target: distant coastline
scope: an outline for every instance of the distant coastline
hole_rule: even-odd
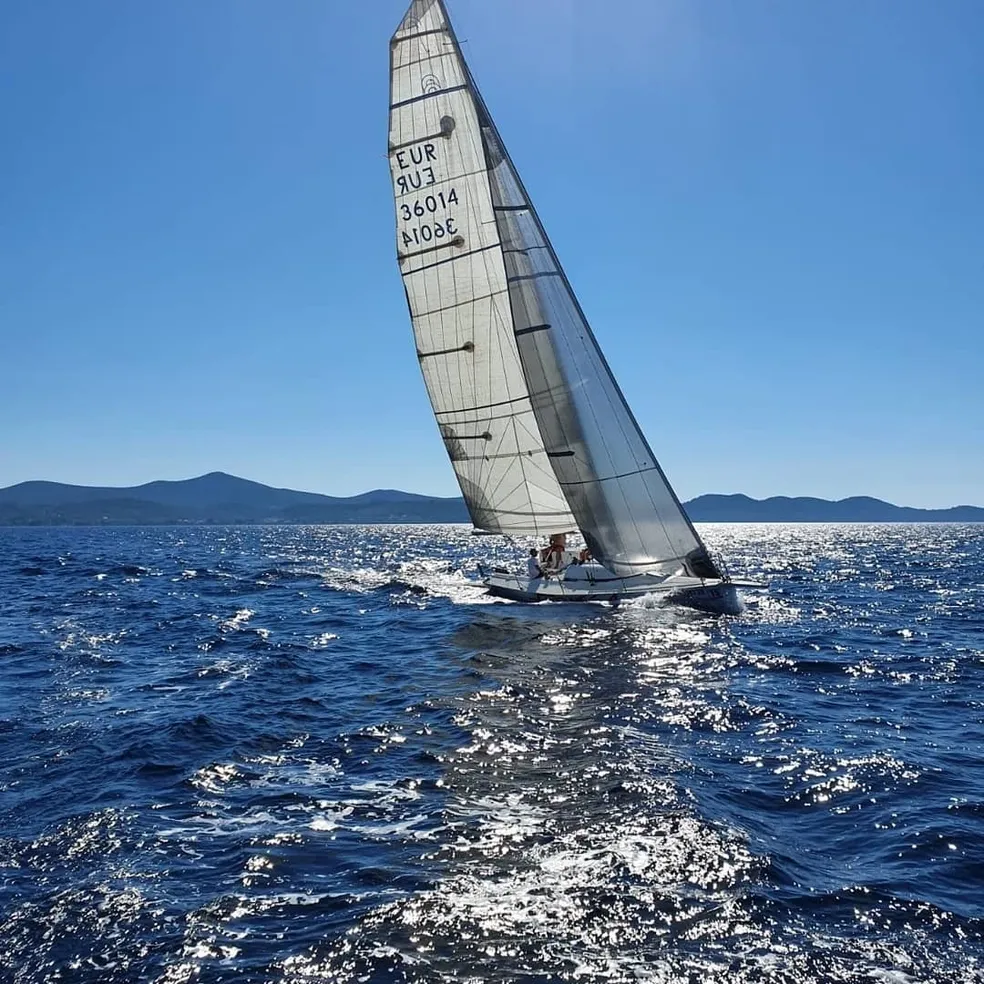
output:
[[[468,523],[470,519],[462,499],[425,496],[396,490],[378,490],[351,497],[339,497],[275,488],[216,471],[196,478],[172,482],[162,481],[129,488],[93,487],[38,481],[21,483],[0,490],[0,525],[35,526],[58,525],[91,525],[261,524],[278,525],[333,524]],[[693,522],[833,523],[837,522],[984,522],[984,507],[961,505],[946,509],[921,509],[899,506],[869,497],[856,497],[835,501],[806,497],[774,497],[759,501],[743,495],[702,495],[683,504]]]

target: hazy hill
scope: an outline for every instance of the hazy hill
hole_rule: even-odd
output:
[[[468,522],[467,511],[459,498],[436,498],[393,490],[377,490],[352,497],[334,497],[271,487],[216,471],[194,479],[172,482],[160,481],[129,488],[86,487],[47,482],[26,482],[0,490],[0,523],[29,524],[74,524],[237,523],[377,523],[400,522]]]
[[[760,500],[738,494],[734,495],[703,495],[686,503],[687,512],[695,522],[984,522],[984,508],[965,506],[931,510],[897,506],[872,497],[852,497],[835,501],[806,497],[776,497]]]
[[[215,523],[219,524],[256,523],[318,524],[469,522],[462,499],[430,497],[396,490],[376,490],[351,497],[335,497],[272,487],[219,472],[183,481],[159,481],[128,488],[88,487],[40,481],[25,482],[0,490],[0,524],[51,525]],[[864,496],[835,501],[812,498],[776,497],[759,501],[743,495],[704,495],[684,504],[694,522],[924,522],[941,521],[984,522],[984,508],[961,506],[943,510],[925,510],[897,506]]]

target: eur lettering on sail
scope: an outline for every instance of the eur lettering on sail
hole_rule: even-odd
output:
[[[435,168],[437,154],[434,142],[427,142],[419,146],[402,149],[395,154],[396,163],[401,173],[395,175],[397,198],[418,193],[413,200],[398,202],[398,210],[401,221],[400,237],[403,247],[422,246],[454,236],[459,232],[454,217],[450,212],[452,206],[460,203],[456,187],[420,194],[439,181]]]

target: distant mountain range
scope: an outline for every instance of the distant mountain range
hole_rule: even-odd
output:
[[[271,487],[219,472],[183,481],[158,481],[131,488],[98,488],[39,481],[27,482],[0,489],[0,524],[31,525],[141,525],[193,523],[236,524],[266,523],[277,524],[445,523],[468,522],[468,512],[461,498],[438,498],[391,490],[376,490],[352,497],[334,497]]]
[[[924,509],[899,506],[871,497],[852,497],[835,501],[809,497],[771,497],[760,501],[743,495],[704,495],[684,503],[688,514],[694,522],[954,522],[984,522],[984,508],[964,505],[943,509]]]
[[[377,490],[351,497],[336,497],[276,488],[218,472],[183,481],[158,481],[131,488],[101,488],[32,481],[0,489],[0,525],[144,525],[167,524],[254,524],[466,523],[470,519],[461,498],[439,498],[391,490]],[[856,497],[835,501],[812,498],[775,497],[759,501],[743,495],[703,495],[684,504],[694,522],[984,522],[984,508],[963,505],[937,511],[896,506],[874,498]]]

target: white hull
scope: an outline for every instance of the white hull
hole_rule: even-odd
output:
[[[622,579],[597,565],[585,565],[554,576],[532,579],[496,570],[483,581],[490,594],[515,601],[619,602],[624,599],[655,595],[667,603],[681,605],[718,614],[739,614],[743,608],[737,587],[762,587],[757,584],[710,579],[702,579],[679,575],[640,575]]]

